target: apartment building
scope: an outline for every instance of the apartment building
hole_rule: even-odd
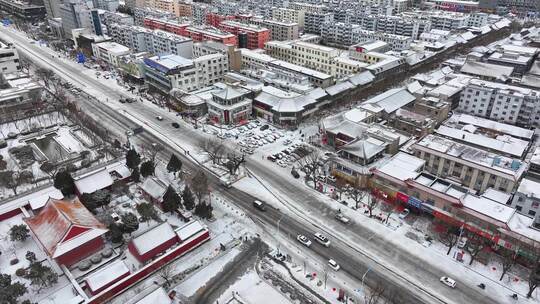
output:
[[[272,19],[291,22],[298,23],[299,27],[303,28],[304,26],[305,11],[291,9],[279,7],[275,7],[273,8],[272,9]]]
[[[215,13],[211,13],[206,14],[205,19],[205,24],[210,26],[217,27],[223,22],[225,21],[234,20],[236,19],[236,17],[232,15],[223,15]]]
[[[146,6],[150,8],[155,10],[168,12],[173,14],[174,10],[174,1],[172,0],[146,0]]]
[[[326,44],[341,46],[347,47],[354,44],[358,42],[362,29],[360,25],[356,24],[336,22],[331,21],[321,24],[321,29],[320,33],[322,41]]]
[[[202,41],[209,40],[219,42],[225,44],[230,44],[237,45],[237,37],[232,34],[213,27],[201,25],[193,25],[188,21],[179,21],[173,20],[148,17],[144,19],[144,26],[151,29],[159,29],[182,36],[191,38],[194,41]]]
[[[411,146],[415,156],[426,161],[425,170],[433,175],[453,180],[474,191],[482,192],[489,188],[509,193],[515,189],[526,170],[527,165],[523,161],[518,158],[512,158],[504,156],[491,152],[438,135],[429,134]]]
[[[443,30],[449,30],[454,31],[460,29],[466,28],[468,26],[469,14],[459,13],[461,12],[441,11],[437,11],[421,11],[405,12],[401,15],[405,17],[418,20],[420,22],[428,22],[431,24],[431,28]]]
[[[527,177],[522,179],[516,191],[512,200],[507,203],[514,208],[520,213],[527,216],[534,218],[535,223],[540,223],[540,181],[531,177]]]
[[[12,73],[21,70],[18,51],[12,45],[8,45],[0,42],[0,73]]]
[[[197,24],[201,25],[205,23],[206,17],[207,14],[210,13],[211,8],[209,4],[196,2],[192,2],[194,3],[191,3],[192,15],[193,20],[195,24]]]
[[[286,21],[281,21],[272,19],[268,19],[252,18],[248,22],[255,25],[259,26],[264,27],[270,30],[270,40],[283,41],[294,40],[298,39],[299,35],[299,28],[298,23],[294,22]]]
[[[223,21],[218,26],[220,29],[233,34],[238,37],[238,47],[241,48],[256,49],[260,49],[264,48],[265,43],[270,40],[270,31],[266,28],[251,24],[247,24],[234,21]]]
[[[321,4],[316,4],[301,2],[291,2],[288,4],[288,8],[291,9],[300,11],[318,13],[322,13],[326,10],[326,6]]]
[[[536,106],[540,100],[540,93],[530,89],[492,82],[471,79],[469,83],[463,90],[459,101],[458,110],[467,113],[482,117],[490,118],[496,121],[526,126],[540,126],[540,109]]]
[[[192,17],[192,7],[191,3],[180,1],[175,1],[173,4],[174,14],[178,17]]]
[[[304,32],[309,33],[317,34],[317,35],[321,34],[322,29],[324,23],[330,23],[334,22],[334,14],[330,12],[306,12],[304,22]]]
[[[156,56],[144,59],[144,66],[145,82],[159,90],[168,94],[171,90],[175,89],[187,92],[193,91],[220,81],[225,73],[228,71],[228,64],[226,54],[210,54],[196,58],[192,60],[175,55]]]
[[[172,19],[176,17],[173,13],[170,12],[160,11],[146,7],[142,6],[139,6],[132,9],[134,14],[133,13],[134,20],[136,25],[142,26],[144,25],[144,21],[146,18],[158,20],[163,20]]]
[[[12,15],[26,22],[35,22],[40,21],[45,19],[47,12],[45,6],[22,1],[18,0],[0,0],[0,10]]]
[[[473,12],[475,13],[470,13],[469,16],[467,25],[470,27],[477,27],[479,28],[484,26],[488,24],[489,18],[489,14],[481,12]]]
[[[379,15],[374,15],[362,13],[358,14],[350,14],[348,17],[348,22],[361,25],[362,28],[366,30],[384,32],[384,33],[408,36],[416,40],[422,32],[429,31],[432,27],[429,19],[420,19],[405,15],[405,13],[399,16]]]
[[[442,10],[446,11],[457,12],[468,13],[476,11],[479,9],[479,1],[461,0],[429,0],[426,2],[434,4],[434,8],[438,10]]]
[[[191,58],[192,54],[193,40],[189,38],[185,37],[161,30],[153,30],[137,26],[115,24],[109,27],[109,31],[110,35],[114,41],[122,44],[137,52],[148,52],[157,55],[173,54],[187,58]]]
[[[113,42],[102,42],[100,43],[96,43],[92,44],[92,52],[94,57],[107,63],[113,66],[118,66],[118,58],[121,56],[126,55],[131,53],[130,48],[120,44]]]
[[[332,59],[340,55],[337,49],[316,44],[308,43],[300,41],[296,41],[291,43],[271,41],[267,43],[265,49],[270,56],[313,69],[325,73],[330,74],[333,68],[333,64]]]
[[[254,51],[244,49],[241,50],[242,66],[242,71],[249,70],[257,72],[264,69],[279,70],[283,73],[289,74],[291,78],[296,78],[300,80],[306,77],[313,86],[324,88],[328,87],[334,84],[335,81],[332,75],[325,73],[303,66],[282,60],[279,60],[266,54]],[[293,86],[297,81],[293,81],[290,86]],[[257,75],[253,76],[257,78]]]

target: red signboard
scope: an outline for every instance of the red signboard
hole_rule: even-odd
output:
[[[402,202],[407,203],[409,199],[409,196],[400,192],[397,192],[396,195],[396,199]]]

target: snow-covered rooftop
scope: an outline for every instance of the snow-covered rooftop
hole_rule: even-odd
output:
[[[497,79],[505,79],[511,76],[513,72],[514,68],[512,67],[504,66],[495,64],[491,64],[483,62],[473,61],[466,61],[464,65],[461,67],[460,72],[480,76],[484,76]]]
[[[168,296],[167,292],[161,287],[160,287],[147,294],[143,297],[133,302],[129,302],[127,303],[134,304],[170,304],[172,303],[172,299]]]
[[[509,135],[501,136],[494,138],[481,134],[472,133],[466,130],[466,128],[460,129],[449,127],[442,124],[435,132],[443,136],[462,142],[470,144],[474,146],[480,147],[490,151],[496,152],[515,157],[520,158],[522,157],[528,148],[529,142],[508,136]]]
[[[207,229],[198,221],[191,221],[183,226],[176,229],[176,233],[179,238],[182,243],[196,234]]]
[[[416,97],[409,92],[406,88],[394,88],[396,89],[391,89],[370,99],[365,101],[363,104],[376,104],[384,109],[386,113],[392,113],[398,109],[416,100]]]
[[[144,191],[154,199],[158,199],[162,198],[165,193],[167,189],[167,187],[165,184],[155,177],[149,177],[144,180],[144,181],[140,187]]]
[[[492,218],[496,220],[504,223],[508,223],[516,211],[514,208],[505,205],[494,201],[488,198],[483,197],[479,197],[469,193],[463,198],[461,200],[464,206],[475,211]]]
[[[517,192],[521,193],[527,196],[528,197],[540,199],[540,182],[527,178],[523,178],[521,181],[517,190]]]
[[[4,202],[0,207],[0,214],[22,207],[26,205],[30,205],[31,209],[35,210],[40,208],[44,206],[50,198],[57,199],[62,199],[63,195],[60,190],[57,189],[52,186],[50,186],[39,190],[28,194],[28,195],[21,196],[9,201]]]
[[[91,290],[96,291],[111,283],[125,275],[131,273],[125,263],[121,260],[116,260],[110,264],[100,268],[99,270],[89,275],[85,280],[87,285]]]
[[[417,177],[425,163],[425,161],[421,159],[403,152],[399,152],[387,162],[382,165],[378,170],[379,171],[393,177],[398,179],[404,181],[408,179],[413,179]]]
[[[488,119],[475,116],[463,113],[456,113],[449,119],[464,125],[471,125],[495,131],[513,136],[519,138],[528,139],[532,139],[535,130],[531,130],[508,124],[495,121]]]
[[[106,167],[104,167],[99,169],[74,178],[75,184],[77,188],[81,194],[86,193],[92,193],[98,190],[106,188],[112,185],[114,181],[113,180]]]
[[[142,255],[146,253],[164,243],[176,237],[175,233],[169,223],[164,222],[151,228],[145,231],[132,239],[132,242],[136,248],[139,254]]]
[[[469,145],[457,142],[437,135],[429,134],[412,146],[416,149],[422,147],[453,157],[459,158],[466,161],[510,175],[516,182],[525,171],[527,167],[525,163],[518,159],[513,159],[473,147]]]
[[[493,188],[487,188],[481,196],[502,204],[506,204],[510,199],[511,195],[505,192],[500,191],[496,190]]]
[[[36,215],[24,220],[28,225],[50,256],[55,257],[71,250],[107,232],[105,226],[98,221],[91,212],[86,209],[77,198],[72,201],[49,199],[44,208]],[[65,238],[74,226],[78,227],[77,232],[71,234],[69,238]]]

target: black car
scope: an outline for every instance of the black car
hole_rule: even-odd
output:
[[[178,123],[174,122],[170,124],[175,128],[179,128],[180,127]]]
[[[298,179],[300,177],[299,173],[295,170],[293,169],[291,172],[292,176],[296,179]]]
[[[260,127],[261,132],[262,131],[264,131],[268,129],[269,127],[270,126],[266,124]]]

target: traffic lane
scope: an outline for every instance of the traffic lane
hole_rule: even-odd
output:
[[[312,240],[312,244],[309,249],[305,246],[306,250],[310,250],[321,257],[326,261],[331,258],[335,260],[341,265],[347,265],[344,271],[352,277],[360,281],[364,273],[370,268],[372,269],[371,276],[365,278],[365,285],[372,287],[381,283],[388,286],[386,290],[396,292],[403,301],[403,303],[429,303],[419,298],[414,294],[410,292],[411,288],[402,288],[401,284],[397,284],[391,276],[381,276],[376,265],[368,265],[364,262],[360,262],[360,259],[353,254],[349,254],[350,249],[344,246],[337,248],[335,244],[339,240],[334,240],[329,248],[319,244],[314,240],[313,235],[316,229],[299,223],[276,209],[268,205],[266,211],[261,211],[253,206],[251,202],[256,198],[244,200],[250,196],[247,195],[239,195],[235,197],[241,196],[242,207],[248,210],[256,222],[257,220],[264,224],[277,228],[277,222],[280,221],[280,231],[288,235],[289,239],[294,242],[298,242],[296,238],[300,233]]]
[[[499,303],[501,299],[494,299],[488,294],[484,294],[474,286],[469,286],[461,284],[458,292],[452,289],[443,288],[439,284],[440,276],[448,275],[435,265],[428,264],[403,249],[396,248],[396,246],[386,240],[377,236],[381,232],[375,232],[371,229],[366,227],[359,227],[359,224],[351,223],[353,224],[342,227],[337,227],[338,230],[348,235],[350,240],[361,247],[368,252],[377,253],[374,255],[389,261],[405,273],[410,275],[419,282],[422,288],[427,287],[431,290],[435,290],[443,296],[449,299],[459,299],[458,303],[471,303],[486,304]],[[292,183],[285,182],[276,175],[269,174],[267,170],[261,170],[257,169],[255,172],[264,179],[272,184],[272,186],[285,193],[295,193],[295,201],[303,202],[308,202],[309,206],[316,210],[328,210],[328,205],[320,201],[307,189],[300,189]],[[335,211],[331,212],[321,212],[319,216],[324,216],[330,224],[334,219]],[[336,226],[324,226],[320,228],[331,236],[336,229]],[[253,170],[253,166],[249,168]]]

